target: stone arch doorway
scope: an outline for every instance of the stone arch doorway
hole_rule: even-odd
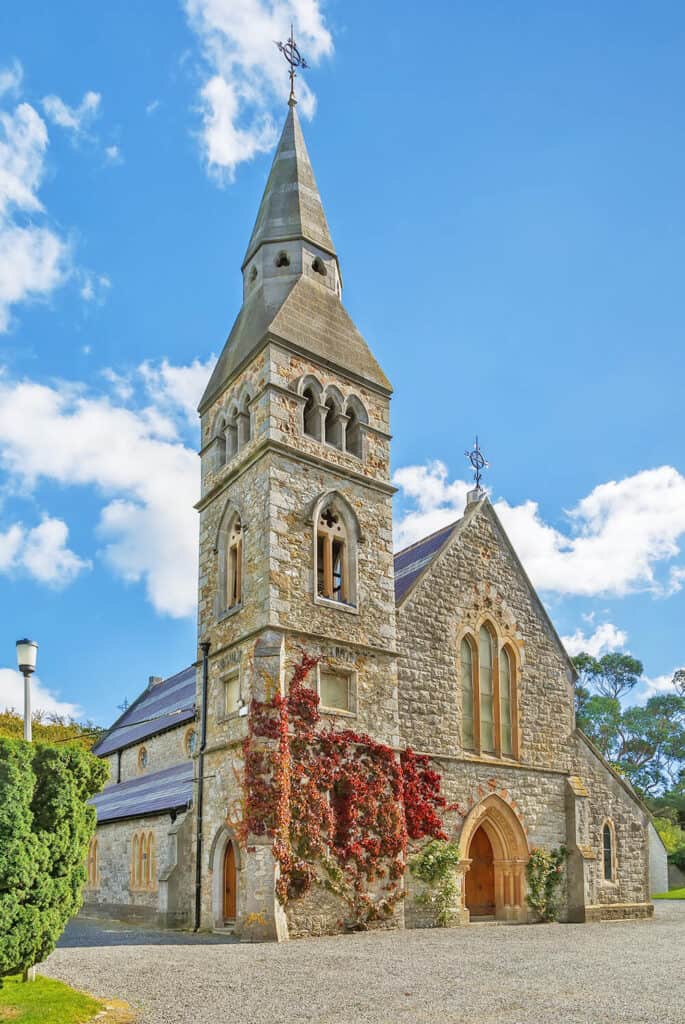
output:
[[[500,920],[527,921],[525,869],[529,856],[528,843],[521,823],[511,807],[498,795],[492,794],[477,804],[467,816],[461,832],[460,843],[466,874],[463,890],[464,906],[473,918],[494,917]]]
[[[211,915],[212,928],[222,929],[227,925],[233,926],[238,924],[243,910],[243,899],[240,882],[242,871],[241,853],[239,845],[233,832],[223,825],[215,835],[209,851],[209,869],[211,873],[212,908]]]

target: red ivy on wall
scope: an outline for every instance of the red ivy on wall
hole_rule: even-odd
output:
[[[393,749],[351,729],[320,728],[319,698],[305,680],[318,661],[305,654],[295,669],[287,696],[250,704],[248,736],[244,742],[246,807],[243,841],[251,834],[273,837],[273,853],[280,866],[277,894],[283,904],[306,893],[317,879],[346,901],[352,922],[359,925],[389,914],[403,893],[401,884],[408,838],[446,838],[439,811],[450,808],[440,790],[441,776],[430,767],[429,759],[408,749],[398,757]]]

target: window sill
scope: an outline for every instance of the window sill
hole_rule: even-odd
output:
[[[217,622],[221,622],[231,617],[236,614],[242,609],[243,603],[241,602],[227,609],[225,609],[217,614]]]
[[[335,708],[326,707],[321,705],[319,709],[322,714],[329,716],[335,716],[347,718],[357,718],[357,711],[353,711]]]
[[[317,594],[314,598],[314,603],[320,606],[338,610],[357,615],[359,614],[359,610],[356,605],[348,604],[323,597]]]

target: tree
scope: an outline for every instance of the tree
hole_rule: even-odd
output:
[[[80,723],[70,717],[36,711],[32,716],[33,742],[56,743],[73,742],[84,749],[90,750],[106,731],[90,722]],[[0,713],[0,736],[19,739],[23,738],[23,717],[12,708]]]
[[[685,696],[685,669],[679,669],[674,674],[672,682],[677,693],[682,696]]]
[[[102,788],[107,776],[107,764],[73,745],[54,747],[29,744],[0,737],[0,977],[23,970],[44,959],[53,949],[67,922],[80,907],[88,843],[95,830],[95,811],[86,801]]]
[[[582,653],[572,659],[579,676],[579,685],[583,688],[590,690],[594,689],[599,695],[617,700],[631,692],[638,682],[643,673],[643,666],[641,662],[629,655],[614,652],[604,655],[601,659],[597,659],[586,653]]]
[[[642,673],[642,663],[628,655],[610,654],[598,660],[587,654],[582,654],[573,659],[579,675],[576,691],[576,719],[578,726],[595,744],[607,760],[644,796],[657,796],[683,787],[685,759],[685,696],[678,693],[652,696],[643,707],[633,706],[623,709],[619,699],[631,692]]]

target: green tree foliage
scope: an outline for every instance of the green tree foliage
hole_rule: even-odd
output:
[[[458,905],[459,894],[455,874],[455,870],[460,860],[460,853],[457,845],[446,840],[432,839],[416,854],[409,861],[410,872],[426,885],[426,889],[416,898],[418,902],[432,906],[435,910],[437,923],[441,927],[447,927],[455,917],[455,909]]]
[[[634,706],[623,708],[620,699],[632,691],[642,673],[642,664],[631,656],[619,654],[609,654],[598,660],[586,654],[579,654],[573,661],[579,675],[576,691],[576,719],[578,725],[613,766],[644,796],[655,795],[678,789],[682,784],[685,761],[685,696],[677,693],[652,696],[643,707]]]
[[[71,742],[89,751],[104,734],[105,730],[90,722],[80,723],[72,718],[38,711],[32,715],[33,742],[57,744]],[[0,737],[23,739],[23,717],[12,709],[8,709],[0,713]]]
[[[85,802],[103,787],[107,774],[107,765],[89,753],[71,744],[55,747],[28,744],[0,737],[0,977],[16,973],[44,959],[53,949],[67,922],[80,907],[88,843],[95,829],[95,810]]]
[[[685,831],[677,824],[668,818],[660,817],[653,817],[653,823],[669,855],[685,850]]]

